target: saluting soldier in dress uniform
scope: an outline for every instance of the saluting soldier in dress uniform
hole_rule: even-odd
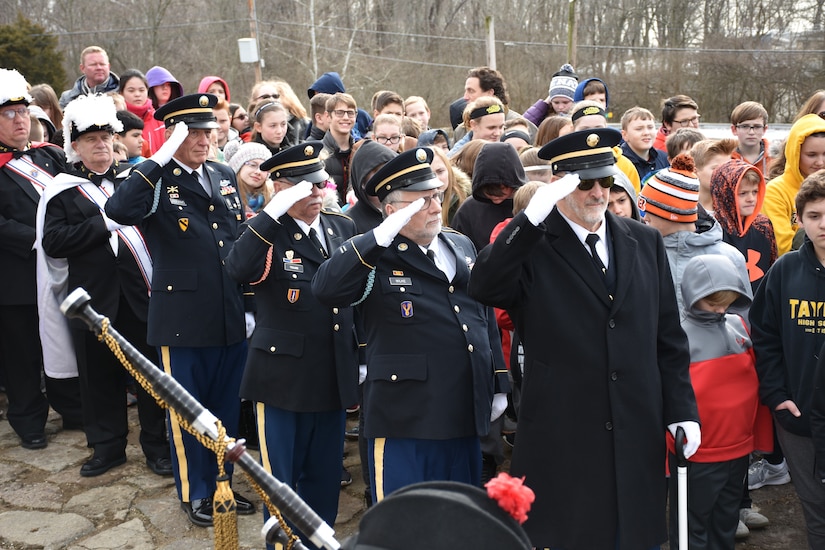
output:
[[[68,264],[67,289],[82,287],[90,294],[92,307],[109,318],[117,329],[145,355],[153,352],[146,342],[146,326],[152,265],[147,246],[138,229],[117,224],[103,215],[104,205],[124,176],[116,175],[118,166],[113,157],[113,134],[122,130],[113,100],[109,96],[84,95],[71,102],[66,108],[63,121],[64,145],[68,161],[74,163],[74,171],[59,174],[45,192],[40,208],[45,210],[41,248],[52,258],[65,258]],[[80,469],[80,475],[86,477],[97,476],[125,462],[128,429],[127,404],[124,398],[125,371],[117,358],[82,321],[70,321],[79,374],[83,422],[88,444],[95,453]],[[172,476],[172,467],[165,423],[165,412],[142,387],[138,387],[138,407],[141,426],[140,441],[148,465],[157,475]]]
[[[154,262],[148,323],[148,344],[158,347],[161,365],[198,400],[221,420],[230,436],[236,435],[240,411],[239,388],[247,353],[243,288],[226,273],[223,263],[239,232],[244,216],[234,173],[224,165],[207,160],[212,129],[218,127],[212,110],[218,99],[212,94],[191,94],[171,101],[156,111],[154,116],[165,123],[167,140],[158,152],[134,169],[106,204],[106,215],[124,225],[138,224],[145,236]],[[178,424],[170,419],[170,440],[176,484],[182,508],[194,525],[212,526],[212,498],[216,485],[217,466],[214,453],[204,447]],[[236,493],[239,514],[254,514],[253,504]],[[231,475],[231,464],[227,464],[227,473]]]
[[[683,332],[664,245],[661,235],[631,218],[618,218],[606,209],[615,170],[613,148],[621,138],[613,129],[600,128],[571,133],[550,142],[541,149],[538,156],[550,160],[554,175],[568,174],[563,178],[539,189],[525,208],[501,232],[493,244],[481,251],[470,279],[469,293],[485,303],[508,310],[525,350],[524,379],[511,473],[525,478],[537,496],[525,527],[534,547],[573,550],[646,550],[658,547],[667,538],[662,460],[666,453],[666,429],[684,428],[687,436],[686,457],[694,453],[702,440],[696,403],[689,375],[689,347]]]
[[[64,428],[80,429],[82,425],[76,371],[64,381],[47,376],[46,383],[49,402],[41,391],[41,373],[43,365],[38,327],[38,292],[36,271],[35,226],[37,206],[44,189],[49,185],[56,174],[66,169],[65,155],[61,149],[48,143],[29,143],[30,115],[27,107],[32,101],[25,78],[16,70],[0,69],[0,266],[0,367],[3,371],[8,403],[7,417],[11,426],[21,439],[21,445],[28,449],[40,449],[48,446],[44,430],[50,404],[63,415]]]
[[[372,494],[376,503],[398,488],[423,480],[452,480],[478,485],[480,481],[481,459],[479,437],[489,430],[492,401],[497,414],[504,410],[509,383],[503,360],[498,331],[492,311],[469,297],[466,290],[476,251],[467,236],[441,229],[441,184],[429,166],[434,153],[428,148],[415,148],[389,161],[367,182],[367,193],[379,197],[385,219],[378,227],[345,243],[321,266],[313,281],[313,290],[321,302],[333,307],[357,306],[363,319],[367,345],[367,372],[362,409],[369,449]]]
[[[358,343],[355,333],[352,308],[327,307],[317,301],[310,286],[312,278],[331,252],[356,233],[354,221],[343,215],[322,210],[323,190],[329,177],[318,155],[323,149],[322,142],[305,142],[282,151],[261,164],[261,169],[271,172],[276,192],[261,214],[248,221],[248,228],[234,245],[226,261],[228,273],[238,281],[252,284],[256,297],[257,317],[240,396],[255,402],[262,463],[266,469],[291,486],[330,525],[334,524],[338,505],[346,406],[357,401],[358,361]]]

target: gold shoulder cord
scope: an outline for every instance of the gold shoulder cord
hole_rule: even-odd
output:
[[[211,450],[216,454],[218,469],[217,486],[213,501],[214,511],[213,519],[215,532],[215,549],[220,550],[237,550],[239,546],[236,511],[236,503],[224,467],[227,444],[236,440],[226,437],[226,431],[221,422],[217,420],[218,440],[213,440],[196,431],[162,400],[142,373],[133,366],[116,341],[108,332],[110,320],[105,316],[101,324],[101,331],[98,339],[106,344],[126,369],[135,379],[155,400],[160,406],[168,410],[178,424],[191,434],[205,447]],[[292,531],[277,508],[272,503],[266,493],[249,475],[244,472],[251,485],[261,498],[271,514],[277,518],[280,525],[289,540],[285,550],[291,550],[299,538]]]

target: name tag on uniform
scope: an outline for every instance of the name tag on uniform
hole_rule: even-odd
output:
[[[304,273],[304,266],[299,263],[294,263],[284,262],[283,266],[285,271],[299,273]]]
[[[412,285],[412,280],[408,277],[389,277],[389,284],[393,286],[408,286]]]

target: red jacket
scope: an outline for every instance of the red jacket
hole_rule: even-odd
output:
[[[759,383],[755,367],[755,357],[751,347],[745,352],[691,363],[690,374],[699,410],[702,434],[701,446],[689,460],[702,463],[721,462],[742,457],[755,450],[770,452],[773,448],[772,418],[769,409],[759,403],[758,390]],[[674,452],[674,438],[668,434],[668,450]]]

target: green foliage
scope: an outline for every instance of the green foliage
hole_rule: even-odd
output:
[[[17,19],[14,23],[7,25],[0,25],[0,67],[10,69],[17,69],[31,85],[46,83],[50,84],[54,89],[59,91],[65,88],[66,75],[63,66],[63,56],[58,50],[58,42],[57,38],[47,33],[44,27],[35,24],[19,13]]]

